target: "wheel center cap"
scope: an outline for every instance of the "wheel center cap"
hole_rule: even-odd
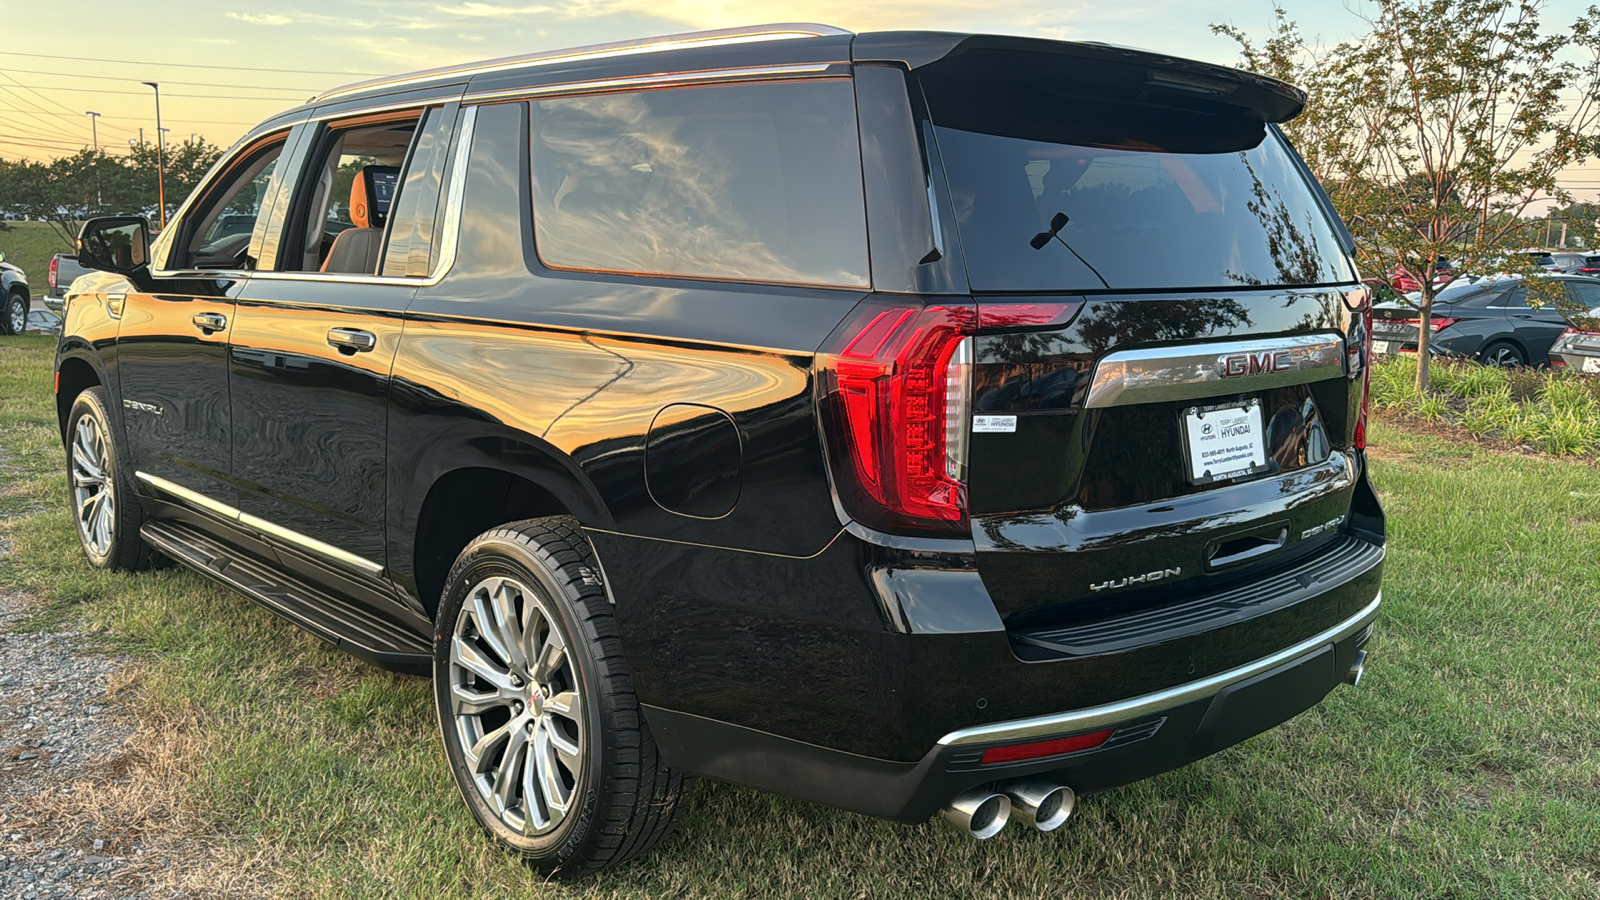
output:
[[[543,703],[544,695],[542,690],[538,685],[534,685],[530,688],[529,695],[529,708],[535,716],[542,715],[543,711]]]

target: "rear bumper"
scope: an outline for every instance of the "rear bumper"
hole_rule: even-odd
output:
[[[690,771],[870,815],[907,822],[922,822],[957,794],[969,788],[1025,776],[1043,776],[1084,793],[1107,789],[1174,769],[1256,735],[1312,707],[1345,679],[1360,647],[1366,642],[1381,602],[1381,592],[1355,614],[1285,649],[1211,676],[1112,703],[961,729],[945,735],[916,763],[893,762],[846,753],[700,717],[657,708],[646,708],[652,731],[668,759]],[[1041,759],[989,765],[982,764],[983,752],[991,747],[1044,740],[1111,729],[1113,735],[1098,747]]]

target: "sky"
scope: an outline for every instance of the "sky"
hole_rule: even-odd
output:
[[[1043,3],[1014,0],[766,0],[289,0],[283,3],[232,4],[207,0],[138,0],[134,2],[5,0],[0,3],[0,24],[8,49],[0,58],[0,157],[41,159],[72,152],[95,140],[88,111],[98,112],[98,144],[118,152],[141,133],[155,141],[155,93],[140,81],[160,81],[162,122],[173,142],[197,135],[226,147],[254,124],[323,90],[363,78],[488,58],[686,31],[776,22],[817,22],[857,31],[920,29],[986,32],[1117,43],[1227,64],[1238,61],[1236,44],[1211,32],[1212,23],[1229,23],[1262,37],[1272,25],[1273,0],[1051,0]],[[1285,9],[1312,41],[1330,45],[1359,35],[1371,4],[1362,0],[1282,0]],[[1548,27],[1571,23],[1589,0],[1555,0],[1547,5]],[[1574,175],[1575,185],[1590,177],[1600,188],[1600,165]],[[1600,197],[1600,190],[1583,190],[1581,199]]]

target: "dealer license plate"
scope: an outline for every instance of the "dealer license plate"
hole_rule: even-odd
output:
[[[1372,343],[1372,351],[1374,354],[1385,355],[1391,352],[1391,342],[1383,340],[1374,340]]]
[[[1582,367],[1583,373],[1600,373],[1600,357],[1585,357]]]
[[[1191,407],[1185,411],[1183,425],[1191,482],[1205,484],[1258,472],[1266,468],[1265,443],[1262,413],[1259,400],[1252,400],[1247,403],[1210,407]]]

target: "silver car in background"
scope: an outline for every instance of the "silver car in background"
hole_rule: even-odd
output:
[[[1600,331],[1583,330],[1575,327],[1567,327],[1551,346],[1549,353],[1551,366],[1592,374],[1600,374]],[[1600,306],[1589,310],[1589,318],[1600,319]]]

